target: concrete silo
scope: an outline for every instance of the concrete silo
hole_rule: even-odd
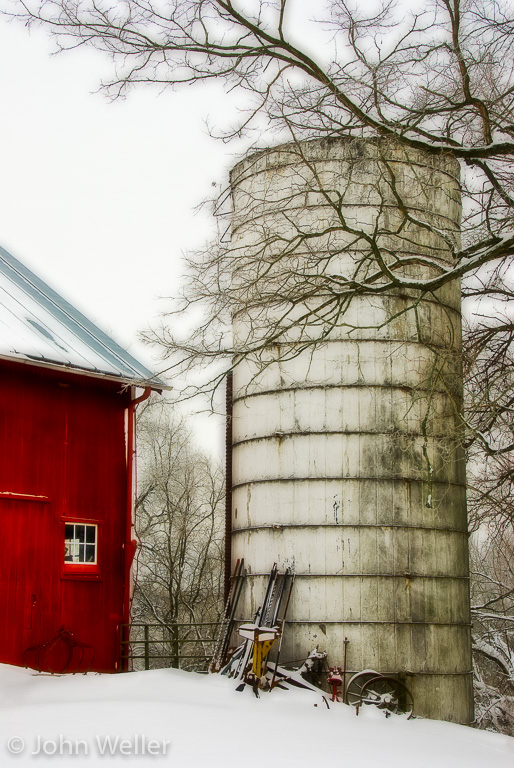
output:
[[[419,715],[462,722],[473,720],[464,456],[458,440],[461,391],[460,354],[460,285],[456,282],[423,296],[415,290],[415,280],[437,275],[440,265],[451,264],[451,242],[458,242],[460,214],[459,169],[454,158],[404,150],[387,141],[349,140],[318,140],[278,147],[250,155],[232,170],[233,226],[233,284],[240,295],[233,317],[236,350],[244,351],[277,323],[277,336],[235,365],[233,386],[233,559],[243,556],[250,568],[238,618],[249,620],[260,602],[271,565],[293,566],[297,574],[282,651],[282,661],[303,659],[316,645],[327,651],[330,665],[342,664],[344,637],[349,638],[348,667],[352,672],[370,668],[382,673],[406,673]],[[411,287],[382,290],[370,244],[373,234],[393,273],[411,279]],[[359,288],[349,306],[344,303],[344,284],[351,279]],[[292,328],[284,330],[280,318],[294,317]]]

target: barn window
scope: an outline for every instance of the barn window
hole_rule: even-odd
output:
[[[65,526],[65,552],[64,557],[65,563],[83,565],[95,565],[97,562],[97,526],[80,523],[67,523]]]

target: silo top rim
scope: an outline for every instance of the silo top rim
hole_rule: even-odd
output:
[[[356,160],[361,159],[380,160],[379,152],[390,161],[424,166],[436,169],[457,179],[460,175],[460,163],[451,153],[431,153],[417,149],[408,148],[391,139],[384,137],[365,138],[343,137],[325,137],[297,142],[290,142],[251,152],[234,166],[230,172],[230,182],[234,185],[245,172],[253,168],[257,172],[270,168],[294,164],[303,159],[311,162],[333,160]]]

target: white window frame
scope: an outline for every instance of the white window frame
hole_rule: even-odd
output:
[[[98,562],[98,524],[75,521],[65,521],[64,546],[65,546],[64,561],[65,566],[97,566]],[[69,548],[77,550],[80,546],[84,546],[84,558],[86,555],[86,546],[94,546],[94,560],[66,560],[68,546]],[[94,542],[87,542],[87,534],[84,529],[84,541],[81,545],[79,538],[75,534],[75,528],[80,526],[85,529],[90,528],[95,529]],[[67,538],[66,532],[67,526],[73,526],[74,529],[72,538]],[[77,552],[72,551],[71,554],[72,558]]]

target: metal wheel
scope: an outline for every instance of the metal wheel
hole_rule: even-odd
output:
[[[388,713],[401,714],[405,714],[408,718],[412,717],[414,704],[412,695],[407,687],[400,681],[395,678],[379,675],[367,679],[361,689],[360,693],[361,703],[367,705],[374,705]]]
[[[348,682],[345,695],[345,702],[352,706],[359,706],[362,702],[361,693],[363,688],[368,681],[377,677],[379,675],[376,671],[368,669],[353,675]]]

